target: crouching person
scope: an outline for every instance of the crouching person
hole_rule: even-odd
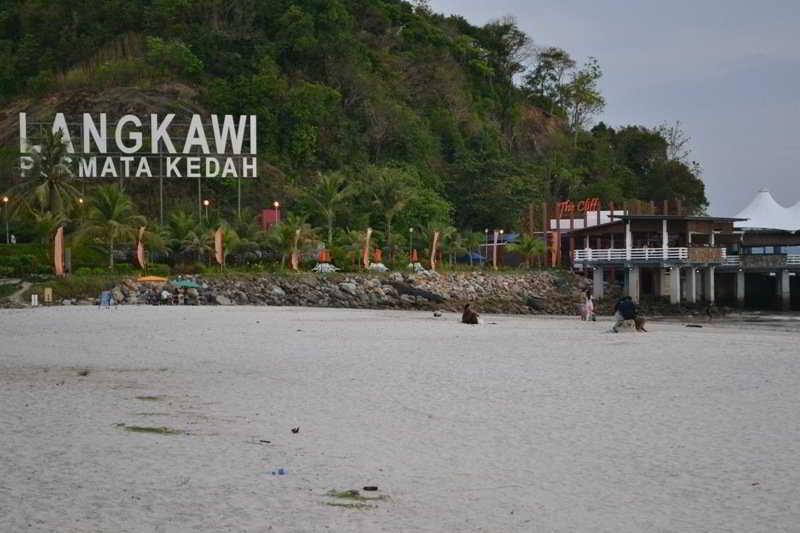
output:
[[[469,303],[464,305],[462,317],[462,323],[467,324],[475,325],[479,324],[479,314],[472,310]]]
[[[616,322],[612,328],[612,330],[615,334],[619,332],[618,328],[622,326],[627,321],[635,321],[636,317],[636,307],[631,297],[629,296],[625,296],[616,303],[614,310]]]

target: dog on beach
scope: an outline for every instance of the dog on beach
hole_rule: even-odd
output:
[[[479,317],[478,313],[471,309],[469,303],[464,305],[462,317],[462,323],[467,324],[475,325],[479,324]]]
[[[634,324],[636,331],[641,332],[648,332],[645,328],[646,320],[644,317],[638,316],[634,318]]]

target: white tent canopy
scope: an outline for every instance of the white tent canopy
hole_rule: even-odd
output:
[[[735,225],[740,228],[774,229],[792,231],[800,230],[800,202],[789,208],[783,206],[776,201],[767,189],[761,189],[750,203],[734,217],[748,219]]]

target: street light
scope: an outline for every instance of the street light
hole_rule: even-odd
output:
[[[205,208],[205,215],[206,221],[207,223],[209,218],[208,215],[208,208],[210,204],[210,200],[206,199],[202,201]]]
[[[275,219],[274,221],[276,225],[279,221],[279,219],[280,211],[279,213],[280,203],[277,201],[273,201],[273,206],[275,214]]]
[[[485,248],[484,259],[483,263],[485,267],[488,258],[489,250],[489,239],[488,235],[489,229],[487,228],[486,227],[484,231],[485,235]]]
[[[8,209],[9,197],[4,195],[2,199],[4,207],[5,225],[6,240],[6,244],[10,244],[9,231],[9,224]]]
[[[409,236],[410,242],[409,253],[409,257],[413,262],[413,237],[414,229],[415,228],[411,227],[409,228],[409,232],[410,238]]]

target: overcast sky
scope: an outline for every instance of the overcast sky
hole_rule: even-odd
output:
[[[778,201],[788,206],[800,200],[800,139],[796,127],[800,120],[800,3],[795,0],[635,0],[430,0],[435,12],[459,14],[478,25],[510,14],[537,45],[552,45],[566,49],[579,63],[589,56],[597,57],[604,72],[602,88],[608,104],[600,119],[611,125],[643,124],[650,127],[666,122],[680,121],[691,140],[692,158],[701,163],[712,215],[735,215],[762,186],[768,187]]]

